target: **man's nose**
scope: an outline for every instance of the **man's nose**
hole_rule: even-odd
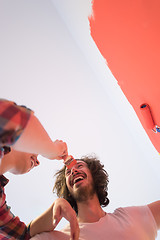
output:
[[[73,175],[78,172],[78,171],[74,165],[71,170],[71,174]]]
[[[35,166],[41,165],[40,164],[40,163],[38,159],[36,159],[35,162]]]

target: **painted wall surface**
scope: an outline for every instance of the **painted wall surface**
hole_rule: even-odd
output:
[[[155,148],[160,152],[160,135],[151,130],[156,126],[160,124],[159,104],[159,75],[160,49],[159,45],[160,39],[160,1],[153,0],[143,1],[136,0],[132,1],[124,0],[120,1],[116,0],[95,0],[93,3],[93,13],[90,19],[90,24],[91,34],[100,52],[106,60],[111,71],[116,78],[120,87],[128,100],[134,109],[139,119],[150,139]],[[150,107],[153,119],[150,125],[146,124],[150,116],[149,112],[145,117],[140,106],[146,102]]]
[[[20,104],[24,104],[33,109],[52,139],[61,139],[67,142],[70,154],[77,158],[87,154],[96,154],[104,164],[110,176],[109,191],[110,204],[105,210],[109,212],[120,206],[143,205],[151,202],[160,199],[159,183],[160,179],[159,171],[160,167],[160,160],[131,106],[126,99],[91,38],[87,16],[91,6],[90,1],[77,1],[77,5],[71,0],[64,1],[36,0],[21,1],[1,0],[0,5],[0,65],[1,97],[13,100]],[[51,192],[54,182],[53,174],[64,164],[60,161],[51,161],[39,156],[40,165],[28,174],[16,176],[9,174],[5,175],[11,180],[6,189],[7,195],[7,201],[14,213],[27,223],[40,214],[56,199],[56,195]],[[63,220],[58,229],[65,225]]]

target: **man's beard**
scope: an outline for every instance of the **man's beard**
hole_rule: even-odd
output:
[[[96,192],[94,187],[93,182],[91,185],[82,187],[80,186],[75,192],[71,194],[75,201],[78,202],[84,202],[88,200],[89,199],[91,199]]]

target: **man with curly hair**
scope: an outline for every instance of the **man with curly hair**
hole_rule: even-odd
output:
[[[80,159],[77,159],[77,162],[70,170],[65,167],[56,173],[57,178],[53,189],[56,190],[59,200],[63,199],[63,203],[65,206],[65,200],[73,207],[68,211],[72,212],[74,208],[77,215],[80,230],[79,239],[82,240],[107,240],[105,239],[114,240],[152,240],[156,238],[157,232],[160,227],[160,201],[159,201],[143,206],[119,208],[112,213],[107,213],[101,208],[109,204],[108,193],[108,175],[103,166],[97,158],[93,157],[84,157]],[[33,240],[53,239],[54,240],[61,239],[65,240],[70,239],[70,226],[68,225],[61,231],[54,231],[50,233],[43,233],[34,237]],[[58,224],[60,219],[58,215],[54,216]]]

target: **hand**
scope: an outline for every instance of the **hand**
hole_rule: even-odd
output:
[[[55,202],[43,213],[38,217],[31,222],[30,227],[30,236],[32,237],[39,233],[53,231],[62,218],[63,217],[70,222],[71,235],[70,238],[72,240],[78,240],[79,236],[79,227],[75,212],[72,208],[70,204],[64,199],[62,198],[58,198],[60,199],[55,200]]]
[[[57,140],[54,142],[55,151],[57,154],[58,155],[54,158],[58,160],[65,158],[64,157],[68,155],[68,153],[67,144],[61,140]]]
[[[70,222],[71,235],[71,239],[74,240],[78,240],[79,238],[79,227],[75,211],[73,209],[69,203],[64,199],[63,198],[59,198],[54,202],[53,209],[53,219],[54,229],[63,217]]]

